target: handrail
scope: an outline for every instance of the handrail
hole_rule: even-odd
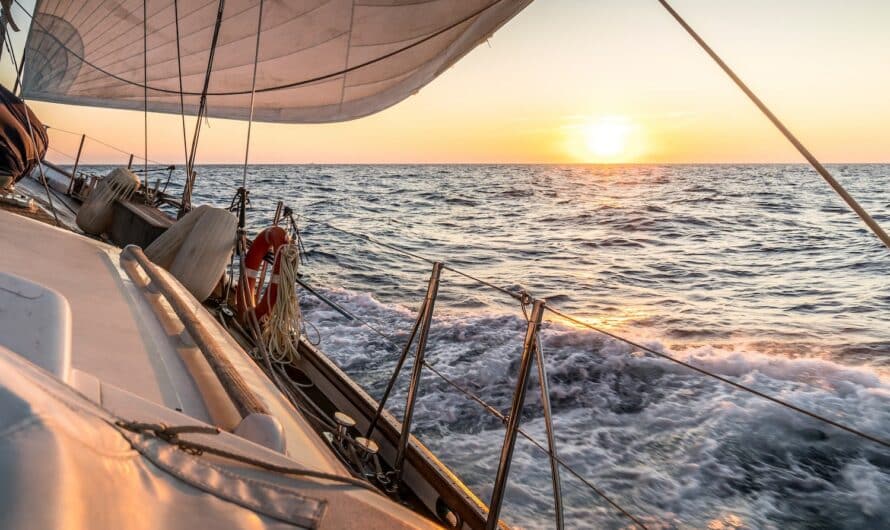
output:
[[[198,319],[191,304],[187,300],[160,271],[158,267],[147,258],[141,248],[135,245],[128,245],[122,252],[121,257],[134,259],[168,302],[206,359],[241,416],[246,417],[253,413],[269,414],[268,410],[245,382],[226,356],[217,340]]]

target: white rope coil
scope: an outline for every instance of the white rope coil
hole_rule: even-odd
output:
[[[267,316],[262,327],[262,341],[266,346],[270,358],[273,362],[288,364],[299,360],[298,344],[302,326],[302,317],[296,283],[300,259],[298,247],[295,243],[280,246],[276,254],[276,261],[280,261],[278,276],[278,288],[276,302]]]

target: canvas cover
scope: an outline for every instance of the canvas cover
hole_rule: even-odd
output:
[[[35,114],[17,97],[0,83],[0,176],[11,176],[17,181],[32,170],[44,155],[48,146],[48,140],[45,128]],[[28,118],[30,121],[33,138],[29,133]]]
[[[216,528],[237,529],[313,528],[326,529],[358,527],[370,529],[434,528],[434,524],[377,494],[359,488],[278,473],[207,454],[193,455],[151,434],[137,433],[119,426],[118,421],[134,420],[175,425],[193,425],[201,422],[132,396],[131,418],[118,418],[22,357],[0,346],[0,528],[82,530],[128,529],[133,530]],[[189,439],[280,466],[295,466],[284,456],[222,431],[216,435],[189,434]],[[104,388],[100,393],[124,391]]]
[[[273,122],[327,122],[349,120],[382,110],[413,94],[486,39],[504,23],[528,5],[532,0],[263,0],[254,120]],[[129,109],[144,109],[144,34],[147,38],[148,110],[176,114],[180,112],[179,68],[181,63],[185,111],[195,115],[199,104],[220,0],[80,0],[38,0],[27,44],[23,86],[26,99]],[[248,119],[260,0],[225,0],[207,100],[209,116]],[[178,10],[180,52],[177,56],[176,6]]]

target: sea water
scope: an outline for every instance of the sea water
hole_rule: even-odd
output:
[[[294,210],[307,252],[303,280],[389,337],[392,342],[357,321],[350,321],[308,293],[301,295],[307,336],[375,397],[380,397],[422,301],[431,265],[329,227],[346,229],[447,264],[513,292],[523,291],[598,327],[881,438],[890,440],[890,254],[812,169],[801,165],[541,166],[480,165],[312,166],[252,166],[248,175],[251,229],[267,227],[279,198]],[[877,528],[890,526],[890,450],[547,313],[542,333],[558,454],[579,474],[652,528]],[[443,274],[426,353],[426,361],[501,412],[508,412],[527,322],[517,301],[447,270]],[[489,500],[504,432],[503,423],[426,370],[421,381],[412,430],[484,500]],[[554,526],[549,462],[536,447],[519,438],[502,518],[524,528],[546,528]],[[564,469],[562,479],[568,528],[625,528],[631,523]],[[890,230],[890,165],[837,165],[830,170]],[[194,201],[227,207],[242,177],[239,166],[200,166]],[[536,374],[531,383],[521,423],[530,435],[547,444]],[[398,416],[403,410],[410,360],[389,405]],[[176,176],[169,190],[181,190]]]

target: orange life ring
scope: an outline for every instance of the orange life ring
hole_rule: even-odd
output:
[[[259,320],[268,313],[275,304],[277,296],[279,265],[278,250],[281,246],[290,243],[289,235],[282,227],[274,226],[266,229],[259,233],[253,241],[244,259],[244,266],[240,282],[246,289],[239,288],[237,294],[239,307],[243,318],[248,310],[253,309],[256,316]],[[269,249],[275,254],[275,260],[269,285],[263,295],[258,305],[255,301],[259,270]]]

